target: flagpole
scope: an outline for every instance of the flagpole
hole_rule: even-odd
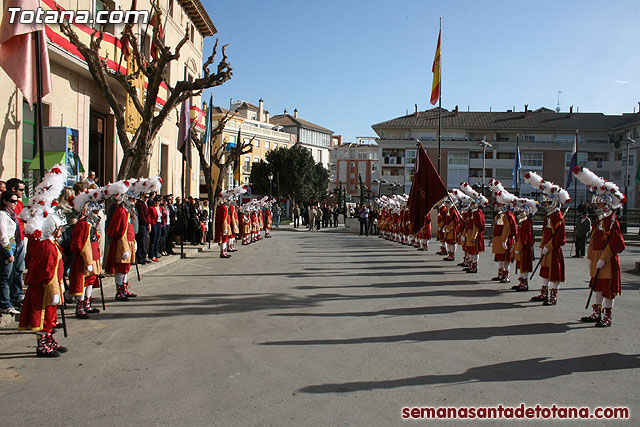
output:
[[[439,57],[439,75],[440,83],[439,92],[438,115],[438,173],[440,176],[441,168],[441,113],[442,109],[441,105],[442,93],[442,49],[440,43],[439,50],[440,48]],[[440,36],[441,38],[442,19],[440,16]]]
[[[516,193],[519,198],[520,196],[519,192],[520,178],[520,168],[521,162],[519,146],[519,133],[517,133],[517,140],[516,155],[517,159],[516,166]]]
[[[36,75],[37,97],[36,109],[37,125],[38,150],[39,154],[40,177],[40,181],[44,180],[45,168],[43,140],[42,103],[42,78],[41,59],[40,36],[40,31],[32,33],[34,38],[36,58]]]
[[[575,240],[575,231],[577,224],[577,179],[574,179],[574,233],[574,242]],[[576,163],[577,165],[578,149],[578,130],[576,130],[575,140],[576,154]],[[571,175],[573,172],[571,169],[569,172]]]

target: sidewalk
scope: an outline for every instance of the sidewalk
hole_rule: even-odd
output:
[[[158,262],[154,262],[139,266],[139,270],[141,277],[145,274],[167,266],[181,259],[180,256],[180,246],[173,248],[177,255],[167,256],[160,257]],[[107,276],[101,280],[104,288],[105,300],[111,300],[115,294],[115,281],[114,276],[105,275]],[[0,318],[0,330],[11,329],[17,329],[19,316],[2,315]],[[184,250],[185,258],[188,258],[200,252],[208,251],[208,245],[200,246],[185,245]],[[98,289],[93,292],[94,304],[97,308],[102,309],[100,298],[100,291]],[[137,275],[135,266],[132,266],[129,274],[130,280],[134,285],[137,281]],[[66,315],[72,309],[72,305],[67,303]],[[214,245],[213,241],[211,245],[212,250],[218,250],[218,245]]]

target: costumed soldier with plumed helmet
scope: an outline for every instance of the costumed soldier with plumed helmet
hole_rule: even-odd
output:
[[[69,277],[69,295],[76,298],[76,318],[87,319],[89,314],[101,312],[92,306],[92,291],[100,287],[99,277],[102,273],[102,268],[99,237],[97,228],[101,220],[99,213],[104,195],[101,189],[97,188],[92,190],[87,189],[70,200],[75,210],[81,213],[73,228],[70,250],[73,256]]]
[[[477,265],[479,258],[479,254],[485,250],[484,242],[485,222],[485,217],[481,207],[487,206],[488,202],[486,197],[478,193],[467,183],[463,182],[460,189],[471,199],[471,204],[469,207],[471,217],[467,231],[465,240],[466,250],[470,264],[466,270],[469,273],[478,273]]]
[[[64,269],[62,259],[62,250],[57,242],[63,225],[63,220],[56,211],[57,199],[64,187],[67,180],[66,167],[56,164],[45,176],[43,180],[37,187],[28,207],[22,211],[20,217],[26,221],[25,232],[29,239],[25,261],[27,270],[25,283],[28,287],[26,292],[19,323],[19,330],[30,330],[36,333],[37,340],[36,353],[37,357],[58,357],[68,349],[58,344],[53,336],[53,329],[57,322],[57,307],[61,304],[64,291],[63,279]]]
[[[510,282],[510,265],[512,261],[512,249],[517,233],[517,228],[515,216],[511,210],[515,201],[516,197],[507,191],[498,180],[493,179],[489,181],[489,188],[493,191],[496,202],[498,208],[498,212],[494,219],[492,242],[492,252],[494,255],[494,261],[498,262],[498,275],[491,279],[506,283]]]
[[[562,248],[566,242],[565,220],[559,208],[572,200],[566,190],[557,185],[545,180],[539,175],[534,172],[527,172],[525,176],[525,181],[534,187],[543,191],[541,204],[546,214],[542,238],[540,245],[541,251],[541,259],[540,276],[542,280],[542,287],[539,295],[531,298],[531,301],[538,302],[542,301],[544,305],[556,305],[560,284],[565,281],[565,267]]]
[[[455,261],[455,254],[457,247],[457,239],[458,229],[462,220],[453,200],[452,194],[450,191],[449,197],[445,198],[445,205],[447,208],[447,213],[443,229],[444,239],[445,237],[446,248],[448,256],[442,260],[449,261]]]
[[[447,255],[446,241],[444,232],[444,228],[446,221],[448,213],[447,207],[444,200],[436,204],[438,213],[437,222],[437,238],[441,245],[439,252],[435,253],[438,255]]]
[[[472,203],[471,198],[458,189],[456,188],[451,190],[452,196],[460,214],[461,219],[457,229],[457,243],[461,248],[463,252],[463,259],[461,263],[457,264],[465,270],[469,268],[470,263],[465,242],[466,242],[466,236],[468,228],[471,226],[471,213],[469,209]]]
[[[595,322],[595,327],[609,327],[612,323],[612,311],[615,297],[621,294],[621,268],[618,254],[625,250],[626,246],[617,218],[613,210],[621,208],[626,201],[626,197],[613,182],[608,182],[588,169],[576,166],[573,171],[574,176],[595,192],[592,201],[595,205],[599,223],[593,228],[587,254],[587,259],[591,277],[589,286],[592,290],[595,300],[592,306],[593,313],[580,319],[584,322]]]
[[[131,184],[128,180],[122,180],[108,185],[101,188],[105,198],[113,197],[117,204],[110,221],[106,232],[110,239],[110,243],[105,264],[105,271],[115,275],[116,291],[115,299],[118,301],[129,301],[129,298],[135,296],[129,290],[128,273],[132,264],[135,262],[136,242],[132,219],[135,214],[135,207],[131,202],[127,193]]]
[[[535,243],[535,238],[532,219],[537,211],[537,201],[526,198],[517,198],[515,202],[516,219],[518,223],[518,228],[516,241],[513,250],[513,258],[516,262],[516,268],[519,269],[519,284],[511,287],[516,291],[529,291],[528,283],[529,275],[533,269],[533,247]]]
[[[218,198],[218,205],[216,211],[215,234],[215,242],[219,244],[220,248],[220,258],[229,258],[232,256],[227,252],[229,238],[232,234],[231,227],[231,220],[229,212],[229,207],[228,205],[231,194],[227,191],[223,191]]]

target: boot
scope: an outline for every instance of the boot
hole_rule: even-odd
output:
[[[602,307],[600,304],[592,304],[593,312],[590,316],[585,316],[580,319],[583,322],[593,322],[600,323],[601,319]]]
[[[37,357],[58,357],[62,354],[60,352],[50,347],[47,339],[48,333],[41,332],[37,334],[37,344],[36,353]]]
[[[596,327],[610,327],[612,324],[611,313],[612,315],[612,308],[605,308],[603,309],[604,313],[604,317],[595,324]]]
[[[478,272],[477,267],[477,262],[472,262],[470,268],[465,272],[470,273],[476,273]]]
[[[526,278],[520,278],[520,284],[514,289],[518,292],[528,291],[529,290],[528,283],[528,279]]]
[[[557,304],[557,300],[558,290],[557,288],[550,290],[550,293],[548,301],[543,302],[543,305],[549,306],[551,305],[555,305]]]
[[[463,256],[463,260],[462,262],[457,264],[457,266],[464,267],[468,267],[468,261],[466,255],[464,258]]]
[[[100,313],[100,310],[96,308],[95,308],[91,305],[92,303],[92,297],[90,297],[84,300],[85,304],[84,308],[86,313],[93,314]]]
[[[448,256],[442,260],[446,261],[454,261],[455,259],[455,257],[454,252],[448,252]]]
[[[125,282],[124,284],[123,282],[124,287],[124,291],[126,296],[130,298],[138,297],[137,296],[137,294],[131,293],[129,289],[129,282]]]
[[[117,288],[116,293],[115,299],[118,301],[129,301],[129,299],[126,295],[125,290],[125,288],[123,284],[119,285],[117,283],[116,288]]]
[[[503,272],[502,268],[499,268],[497,276],[492,278],[491,280],[496,281],[501,281],[503,277]]]
[[[47,333],[46,336],[46,340],[48,345],[52,350],[57,351],[60,353],[66,353],[68,350],[68,348],[60,345],[57,343],[52,333]]]
[[[509,283],[510,281],[510,279],[509,270],[504,270],[502,280],[501,278],[500,283]]]
[[[84,300],[78,300],[76,303],[76,308],[75,317],[81,319],[89,319],[89,317],[85,310],[84,304],[85,304]]]
[[[548,286],[542,286],[541,289],[540,294],[531,298],[531,301],[536,302],[538,302],[547,301],[548,293]]]

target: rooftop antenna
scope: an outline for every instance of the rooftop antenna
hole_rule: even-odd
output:
[[[560,94],[562,93],[559,89],[558,91],[557,99],[557,103],[556,112],[559,113],[561,111],[560,106]]]

